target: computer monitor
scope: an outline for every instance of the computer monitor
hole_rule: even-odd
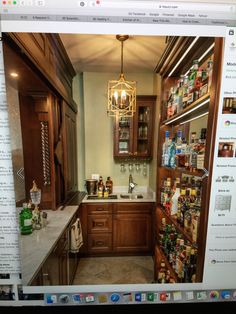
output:
[[[179,1],[69,1],[1,1],[1,37],[0,160],[0,246],[0,306],[40,306],[52,309],[61,306],[79,306],[84,309],[95,306],[108,308],[154,306],[214,306],[234,304],[236,299],[235,272],[235,217],[236,141],[235,132],[236,118],[235,64],[236,56],[236,6],[235,2]]]

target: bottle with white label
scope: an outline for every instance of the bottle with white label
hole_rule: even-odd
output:
[[[180,194],[180,184],[178,183],[177,182],[175,192],[173,196],[172,195],[171,206],[171,215],[177,215],[178,207],[178,201]]]
[[[21,212],[20,213],[20,228],[21,234],[31,234],[33,230],[32,225],[32,213],[30,209],[29,210],[28,205],[27,203],[23,203],[23,208]]]

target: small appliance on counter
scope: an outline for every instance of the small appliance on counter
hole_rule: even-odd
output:
[[[88,195],[97,195],[98,185],[98,180],[94,179],[89,179],[85,180],[86,183],[85,184]]]

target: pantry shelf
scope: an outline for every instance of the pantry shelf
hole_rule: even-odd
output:
[[[205,95],[198,99],[189,106],[177,114],[168,119],[164,120],[161,124],[161,126],[171,125],[175,125],[188,122],[188,120],[190,120],[196,118],[200,116],[208,113],[209,107],[210,97],[209,93],[205,94]]]

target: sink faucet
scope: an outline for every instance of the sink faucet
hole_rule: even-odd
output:
[[[132,175],[130,173],[129,178],[129,182],[128,193],[132,193],[133,190],[137,184],[135,183],[134,183]]]

